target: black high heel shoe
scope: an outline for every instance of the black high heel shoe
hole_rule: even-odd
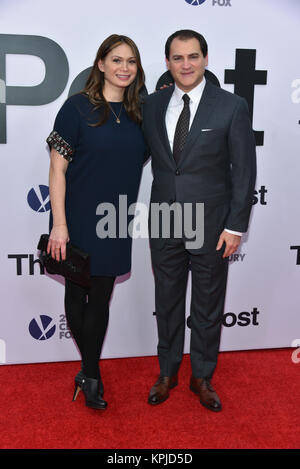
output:
[[[83,369],[81,369],[77,375],[75,377],[75,388],[73,397],[73,401],[75,401],[79,393],[82,389],[84,380],[86,379],[86,377],[83,371]],[[103,397],[104,393],[104,388],[103,383],[101,378],[100,376],[99,390],[100,396]]]
[[[85,378],[85,376],[82,369],[81,369],[77,375],[75,377],[75,387],[72,401],[75,401],[80,391],[82,390],[83,382]]]
[[[82,369],[81,369],[77,375],[75,377],[75,383],[79,385],[80,387],[82,383],[82,381],[85,377],[85,376]]]
[[[105,410],[107,406],[107,402],[102,399],[101,388],[101,380],[98,380],[84,377],[82,380],[80,385],[75,382],[75,388],[74,392],[73,401],[75,401],[80,390],[82,390],[85,396],[86,406],[92,408],[101,410]]]

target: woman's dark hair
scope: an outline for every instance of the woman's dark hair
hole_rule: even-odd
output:
[[[86,83],[83,93],[87,94],[90,102],[95,106],[93,110],[103,109],[101,116],[100,121],[95,124],[89,124],[93,126],[99,126],[104,124],[107,120],[109,116],[110,110],[109,106],[103,94],[104,84],[105,84],[104,73],[99,70],[98,64],[99,60],[104,60],[109,52],[116,47],[122,44],[126,44],[132,49],[137,65],[137,74],[134,81],[129,86],[125,88],[124,97],[124,107],[131,119],[140,124],[142,119],[140,108],[140,97],[139,93],[145,82],[145,75],[142,66],[139,51],[134,41],[126,36],[114,34],[106,38],[100,46],[97,52],[95,60],[91,71]]]
[[[165,46],[165,55],[168,60],[169,60],[170,50],[171,44],[174,39],[177,38],[181,40],[186,40],[195,38],[199,41],[201,52],[202,50],[203,57],[206,57],[208,52],[208,48],[207,43],[204,37],[200,34],[195,31],[191,30],[179,30],[172,34],[167,40]]]

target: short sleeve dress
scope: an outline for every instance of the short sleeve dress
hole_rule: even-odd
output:
[[[106,123],[97,127],[89,125],[99,122],[100,111],[95,111],[86,94],[79,94],[68,98],[57,114],[53,130],[47,139],[48,144],[69,161],[66,173],[66,191],[65,204],[67,224],[71,243],[91,255],[91,275],[96,276],[104,275],[109,276],[123,275],[131,270],[131,261],[132,239],[124,229],[124,218],[128,213],[129,205],[136,203],[146,148],[141,127],[129,118],[122,103],[116,102],[109,103],[117,117],[121,111],[120,123],[116,123],[116,116],[111,112]],[[108,237],[103,237],[104,224],[105,217]],[[127,227],[132,218],[127,217]],[[100,231],[98,224],[103,222]],[[122,227],[118,222],[122,219]]]

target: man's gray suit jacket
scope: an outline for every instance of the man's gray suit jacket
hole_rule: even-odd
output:
[[[246,233],[252,205],[256,174],[256,146],[247,104],[245,99],[224,90],[207,81],[178,165],[175,161],[169,143],[165,121],[167,108],[173,92],[173,86],[151,94],[144,99],[143,110],[143,129],[152,159],[153,179],[150,202],[171,204],[175,201],[181,203],[204,203],[204,243],[202,249],[197,249],[195,253],[206,252],[216,248],[219,236],[225,227],[230,230]],[[166,240],[162,238],[150,238],[151,249],[161,249]]]

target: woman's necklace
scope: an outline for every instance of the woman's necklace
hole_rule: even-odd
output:
[[[110,105],[109,102],[107,102],[110,109],[116,118],[116,123],[120,124],[120,116],[122,111],[123,103],[121,105],[119,114],[117,116],[116,114]]]

